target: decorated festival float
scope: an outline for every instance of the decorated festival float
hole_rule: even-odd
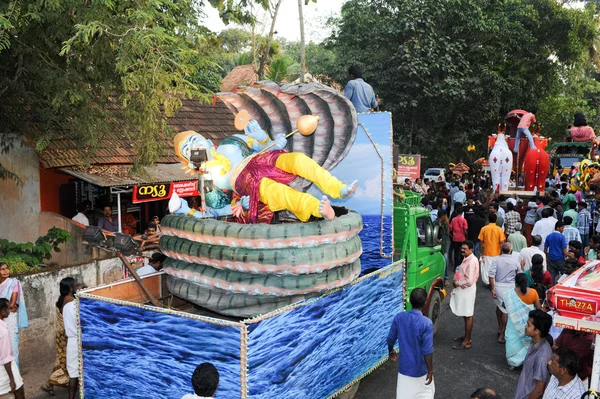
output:
[[[411,195],[392,204],[391,114],[387,113],[358,114],[340,92],[319,84],[283,85],[261,81],[251,87],[240,87],[236,92],[217,94],[230,108],[240,133],[215,144],[195,132],[181,132],[173,141],[184,167],[213,189],[207,193],[202,211],[191,210],[185,200],[172,195],[169,205],[173,214],[163,218],[160,249],[168,257],[162,272],[79,291],[77,299],[80,319],[81,395],[86,398],[144,397],[177,399],[191,391],[190,378],[197,364],[210,361],[218,368],[221,378],[216,398],[326,398],[338,396],[387,359],[386,337],[394,315],[404,308],[404,299],[413,286],[429,287],[428,312],[437,325],[443,297],[444,263],[428,211]]]
[[[558,283],[548,291],[547,298],[551,307],[554,311],[554,326],[591,333],[595,334],[595,348],[600,348],[600,261],[589,262]],[[594,354],[592,374],[590,378],[590,397],[598,397],[595,393],[600,389],[600,350],[596,350]]]
[[[512,110],[505,117],[505,123],[498,125],[497,133],[488,137],[489,165],[494,191],[509,195],[517,193],[520,197],[532,197],[535,193],[544,191],[546,179],[548,175],[550,162],[548,154],[545,150],[548,144],[548,139],[540,135],[541,129],[539,125],[531,126],[532,140],[536,149],[531,147],[529,140],[525,135],[521,136],[516,147],[517,137],[517,127],[522,117],[529,112],[522,110]]]

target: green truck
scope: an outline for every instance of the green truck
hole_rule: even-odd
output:
[[[408,191],[395,194],[393,220],[394,228],[393,233],[394,261],[404,260],[405,264],[404,281],[404,299],[405,311],[410,309],[409,297],[412,290],[419,287],[425,289],[428,293],[428,299],[426,303],[424,312],[432,321],[434,325],[434,334],[438,329],[441,311],[441,304],[447,294],[444,288],[445,260],[441,250],[441,245],[437,244],[438,226],[432,222],[430,212],[420,204],[420,195]]]

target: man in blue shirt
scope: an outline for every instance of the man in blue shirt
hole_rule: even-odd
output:
[[[356,66],[354,65],[349,68],[348,72],[351,80],[347,84],[344,90],[344,94],[353,104],[357,112],[369,112],[377,107],[377,100],[371,86],[362,79],[362,71]]]
[[[564,222],[558,221],[555,225],[555,231],[550,234],[546,237],[545,245],[544,249],[546,256],[548,268],[553,280],[553,284],[556,284],[558,278],[560,273],[564,273],[565,257],[567,253],[567,241],[564,235],[562,234],[564,229]]]
[[[430,319],[424,316],[422,312],[427,299],[427,292],[421,288],[415,288],[410,295],[411,310],[407,312],[401,312],[395,316],[387,338],[389,357],[392,361],[398,361],[398,377],[396,399],[433,399],[435,394],[435,385],[433,379],[433,369],[432,365],[433,353],[433,325]],[[398,355],[394,350],[394,346],[397,341],[399,349]]]
[[[112,210],[110,206],[105,206],[103,209],[103,217],[98,220],[98,227],[104,230],[115,233],[119,231],[118,226],[118,220],[112,217]]]

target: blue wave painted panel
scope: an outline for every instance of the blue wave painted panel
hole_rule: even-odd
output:
[[[80,297],[80,314],[82,337],[85,399],[96,399],[127,398],[180,399],[185,393],[192,393],[191,377],[198,364],[210,361],[219,370],[220,380],[216,398],[240,398],[240,329],[233,326],[221,326],[198,320],[127,306],[118,305]]]
[[[326,398],[366,372],[387,354],[386,338],[394,316],[402,309],[402,271],[400,267],[392,266],[361,282],[313,302],[249,326],[248,373],[249,397],[253,399],[315,399]]]
[[[387,266],[391,264],[392,260],[381,257],[380,252],[381,244],[381,215],[362,215],[363,223],[363,229],[359,234],[362,243],[363,253],[360,258],[361,260],[361,267],[363,274],[367,274],[375,269],[379,269]],[[383,248],[384,254],[391,254],[393,245],[392,238],[392,216],[384,216],[383,227]]]

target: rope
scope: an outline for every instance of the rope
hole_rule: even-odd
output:
[[[385,184],[384,180],[385,176],[384,160],[375,142],[365,127],[362,123],[357,123],[364,131],[372,144],[380,160],[381,164],[381,196],[380,219],[380,257],[391,260],[393,253],[385,254],[384,249],[384,210],[385,188]]]

